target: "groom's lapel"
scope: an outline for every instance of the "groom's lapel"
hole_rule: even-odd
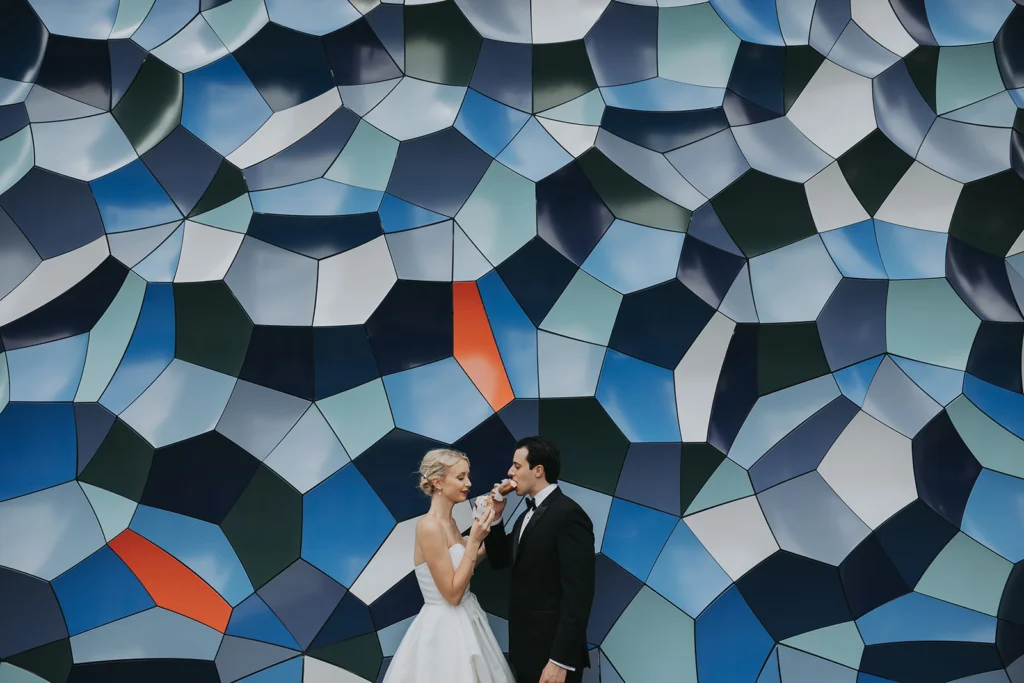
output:
[[[559,489],[554,489],[534,511],[529,523],[523,531],[521,537],[514,549],[514,557],[516,562],[521,552],[522,544],[526,542],[531,533],[536,529],[551,502],[560,493]]]

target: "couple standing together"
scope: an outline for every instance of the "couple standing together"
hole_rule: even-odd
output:
[[[428,452],[420,465],[421,487],[432,498],[429,512],[417,523],[414,556],[415,573],[425,602],[393,657],[383,682],[387,683],[578,683],[589,662],[586,631],[594,595],[595,545],[592,521],[579,505],[557,488],[561,457],[555,444],[542,437],[528,437],[518,442],[508,474],[518,494],[526,497],[526,509],[507,534],[501,516],[507,502],[494,487],[467,537],[463,537],[452,515],[453,506],[467,500],[471,485],[468,458],[458,451],[442,449]],[[474,569],[486,556],[496,569],[512,566],[509,614],[509,658],[516,673],[512,673],[491,630],[485,614],[469,586]]]

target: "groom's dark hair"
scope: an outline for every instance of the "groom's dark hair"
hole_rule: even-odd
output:
[[[516,446],[517,450],[524,447],[527,449],[527,463],[531,469],[539,465],[543,465],[547,483],[557,483],[560,472],[561,459],[559,450],[553,441],[541,436],[529,436],[519,440]]]

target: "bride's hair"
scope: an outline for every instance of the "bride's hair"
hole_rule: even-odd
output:
[[[428,496],[432,495],[435,489],[431,480],[438,477],[444,478],[449,468],[454,465],[461,459],[469,462],[468,457],[462,452],[452,449],[434,449],[427,452],[421,461],[419,470],[420,476],[420,489]]]

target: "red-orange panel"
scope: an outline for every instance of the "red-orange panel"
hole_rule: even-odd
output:
[[[455,282],[453,286],[454,330],[454,356],[461,366],[495,411],[499,410],[513,400],[514,395],[501,359],[476,283],[472,282]]]
[[[129,530],[125,530],[108,544],[138,578],[158,606],[183,615],[223,632],[227,627],[232,611],[230,605],[212,588],[180,561],[145,538]]]

